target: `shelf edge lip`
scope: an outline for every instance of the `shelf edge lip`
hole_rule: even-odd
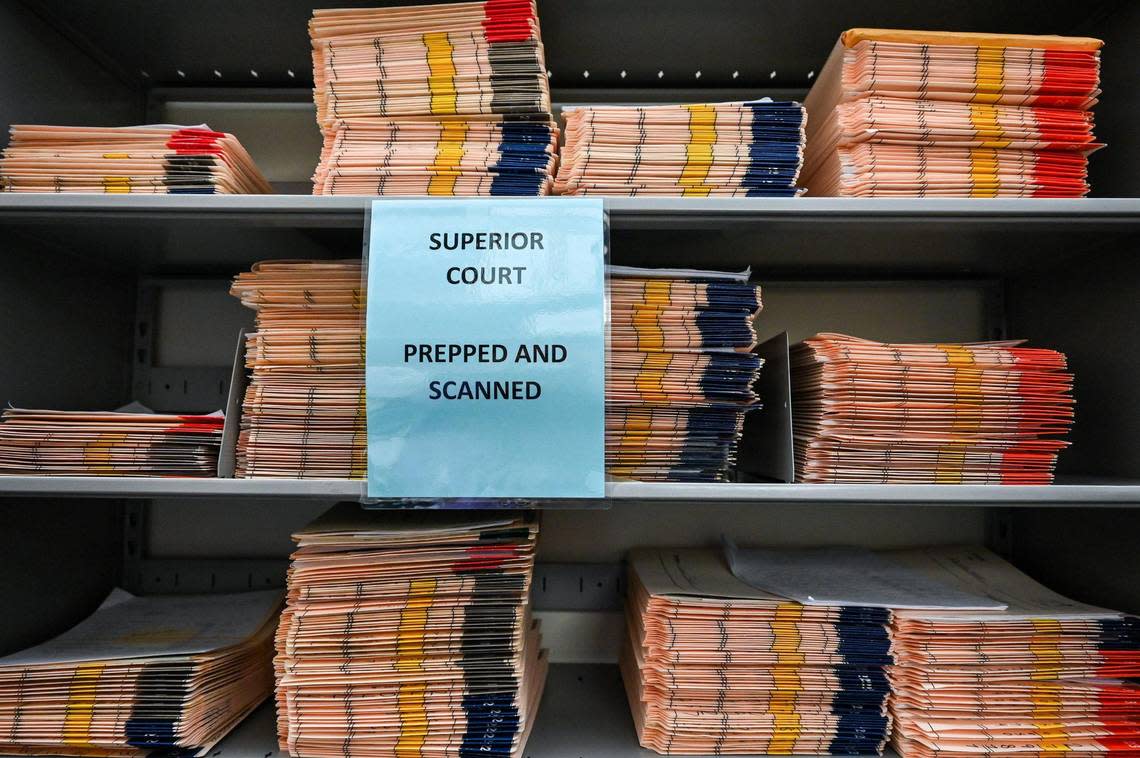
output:
[[[1035,221],[1045,223],[1062,220],[1068,223],[1140,223],[1140,198],[1021,199],[1017,198],[970,199],[934,198],[699,198],[605,197],[605,207],[616,220],[636,221],[671,220],[763,220],[772,218],[846,220],[922,220]],[[161,219],[171,217],[212,215],[257,220],[296,215],[299,219],[328,217],[350,223],[361,219],[372,201],[408,199],[359,196],[269,195],[118,195],[51,193],[0,193],[0,219],[34,218],[48,213],[79,218],[88,215],[113,215]]]
[[[873,504],[891,505],[992,507],[997,506],[1055,507],[1074,506],[1140,506],[1140,482],[1125,480],[1121,483],[1080,483],[1033,486],[987,485],[825,484],[608,482],[606,486],[606,500],[612,504],[635,501],[652,502]],[[319,479],[155,479],[124,477],[0,477],[0,497],[157,498],[248,497],[291,499],[358,500],[366,493],[363,481]],[[579,507],[591,501],[545,501],[556,507]]]

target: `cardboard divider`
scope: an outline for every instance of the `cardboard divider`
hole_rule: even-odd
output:
[[[236,467],[236,447],[241,424],[241,415],[243,402],[248,380],[245,363],[247,329],[240,330],[232,368],[226,406],[222,442],[218,460],[217,473],[218,478],[234,478]]]
[[[794,458],[790,374],[789,339],[786,331],[759,344],[753,351],[765,360],[754,388],[761,399],[762,408],[746,414],[743,435],[738,450],[737,479],[741,481],[771,480],[789,483],[794,481]]]

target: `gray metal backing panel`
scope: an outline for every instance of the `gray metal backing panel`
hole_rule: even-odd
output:
[[[1105,44],[1102,54],[1101,85],[1104,94],[1095,108],[1095,135],[1108,146],[1090,156],[1090,182],[1093,197],[1124,197],[1140,195],[1140,142],[1137,138],[1136,124],[1140,121],[1140,92],[1137,88],[1137,64],[1135,48],[1140,26],[1140,2],[1117,3],[1113,12],[1099,16],[1082,32],[1103,39]]]
[[[56,255],[13,238],[5,240],[3,269],[0,285],[0,404],[20,407],[107,410],[127,402],[130,394],[129,371],[135,292],[133,277],[104,269],[96,269],[73,257],[75,250]]]
[[[5,131],[0,138],[0,145],[6,145],[8,140],[6,130],[9,124],[41,123],[71,125],[122,125],[139,122],[143,111],[142,84],[127,84],[114,76],[93,59],[86,55],[30,10],[17,2],[0,3],[0,63],[4,69],[0,81],[0,123]]]
[[[698,84],[702,87],[806,86],[811,72],[818,72],[842,29],[858,26],[1061,34],[1075,32],[1121,3],[1101,1],[1079,3],[1051,0],[1027,3],[1010,0],[964,0],[936,4],[891,0],[764,0],[621,0],[538,0],[542,34],[552,85],[603,89],[620,86],[645,86],[664,90]],[[110,6],[99,0],[29,0],[86,44],[99,50],[134,75],[154,83],[207,83],[230,86],[312,84],[307,23],[314,7],[362,7],[420,4],[425,0],[241,0],[198,0],[192,4],[173,0],[118,0]]]
[[[1019,511],[1013,514],[1013,562],[1049,588],[1081,601],[1140,615],[1140,518],[1140,511],[1113,511],[1095,512],[1068,509],[1052,511]]]
[[[1136,289],[1140,278],[1140,261],[1135,256],[1135,247],[1099,257],[1095,263],[1088,257],[1080,264],[1047,270],[1043,273],[1010,279],[1006,292],[1011,336],[1029,338],[1031,346],[1051,347],[1065,353],[1074,376],[1075,424],[1070,436],[1072,447],[1060,454],[1058,470],[1062,473],[1140,477],[1140,446],[1137,442],[1137,432],[1140,427],[1140,395],[1137,391],[1137,378],[1140,374],[1140,350],[1136,350],[1137,328],[1140,323],[1140,298]]]
[[[91,613],[114,587],[119,577],[121,532],[118,527],[119,503],[112,501],[32,501],[12,499],[0,501],[0,586],[0,597],[4,598],[3,620],[0,624],[0,656],[39,643],[64,631]]]

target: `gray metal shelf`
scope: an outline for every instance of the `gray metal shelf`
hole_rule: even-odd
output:
[[[1130,240],[1140,231],[1140,198],[1035,199],[679,198],[608,198],[613,262],[630,265],[735,268],[750,266],[762,277],[830,277],[1008,275],[1124,258]],[[75,257],[88,263],[143,273],[202,273],[231,275],[258,260],[283,256],[306,258],[350,257],[359,254],[367,210],[376,198],[355,196],[272,195],[260,196],[0,194],[0,225],[13,239],[23,240],[43,254]]]
[[[1140,224],[1140,198],[1025,199],[1011,198],[971,199],[924,198],[879,199],[873,198],[674,198],[633,197],[604,199],[616,228],[683,225],[690,229],[719,228],[725,223],[761,223],[769,220],[869,222],[922,220],[955,223],[1106,226],[1120,224]],[[139,218],[158,220],[185,218],[233,221],[251,225],[304,227],[313,226],[357,227],[363,223],[365,211],[373,201],[385,198],[358,196],[266,195],[142,195],[9,193],[0,195],[0,221],[50,220],[56,222],[94,217],[102,220]]]
[[[639,747],[617,666],[604,664],[553,664],[550,669],[536,722],[523,754],[527,758],[648,758],[657,754]],[[279,753],[273,704],[267,703],[253,713],[210,753],[211,758],[273,758]],[[897,758],[896,754],[888,750],[884,755],[888,758]]]
[[[1047,486],[830,484],[623,482],[611,482],[606,485],[607,502],[798,503],[811,504],[875,504],[913,506],[1042,507],[1140,507],[1140,481],[1105,478],[1060,479],[1058,484]],[[0,497],[66,497],[132,499],[217,497],[339,501],[360,499],[365,493],[364,482],[345,480],[283,479],[209,479],[105,477],[18,477],[0,477]],[[596,501],[544,501],[544,506],[570,508],[601,504]]]

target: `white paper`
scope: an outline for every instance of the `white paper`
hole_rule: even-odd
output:
[[[1007,605],[976,588],[956,586],[867,549],[855,547],[832,547],[805,549],[739,549],[731,540],[725,539],[725,557],[734,575],[743,582],[762,590],[811,606],[853,606],[898,609],[944,609],[1001,611]]]
[[[966,592],[983,591],[1008,605],[1002,614],[956,612],[951,613],[907,612],[908,617],[955,622],[1031,620],[1042,618],[1080,620],[1115,618],[1122,616],[1119,612],[1080,603],[1065,597],[1040,584],[989,550],[979,547],[953,547],[945,546],[896,551],[886,554],[911,570]]]
[[[738,272],[731,272],[711,270],[668,268],[646,268],[614,265],[606,266],[607,275],[613,277],[665,278],[671,279],[678,278],[703,279],[740,282],[745,283],[750,279],[751,273],[750,267]]]
[[[126,413],[145,414],[149,415],[154,414],[154,411],[140,402],[136,400],[113,410],[116,413]]]
[[[129,129],[138,129],[142,130],[153,129],[182,130],[189,130],[187,129],[212,131],[207,124],[203,123],[202,124],[192,125],[160,124],[135,125],[123,127]]]
[[[734,604],[758,601],[765,603],[781,603],[784,598],[751,586],[733,575],[718,551],[705,549],[654,549],[642,548],[630,551],[628,561],[649,593],[653,595],[691,598],[696,600],[730,601]]]
[[[179,658],[234,646],[252,637],[279,608],[283,594],[277,590],[228,594],[128,597],[120,590],[115,592],[90,616],[71,629],[49,641],[0,659],[0,669],[10,666],[49,665],[90,661],[123,661],[161,656]]]

